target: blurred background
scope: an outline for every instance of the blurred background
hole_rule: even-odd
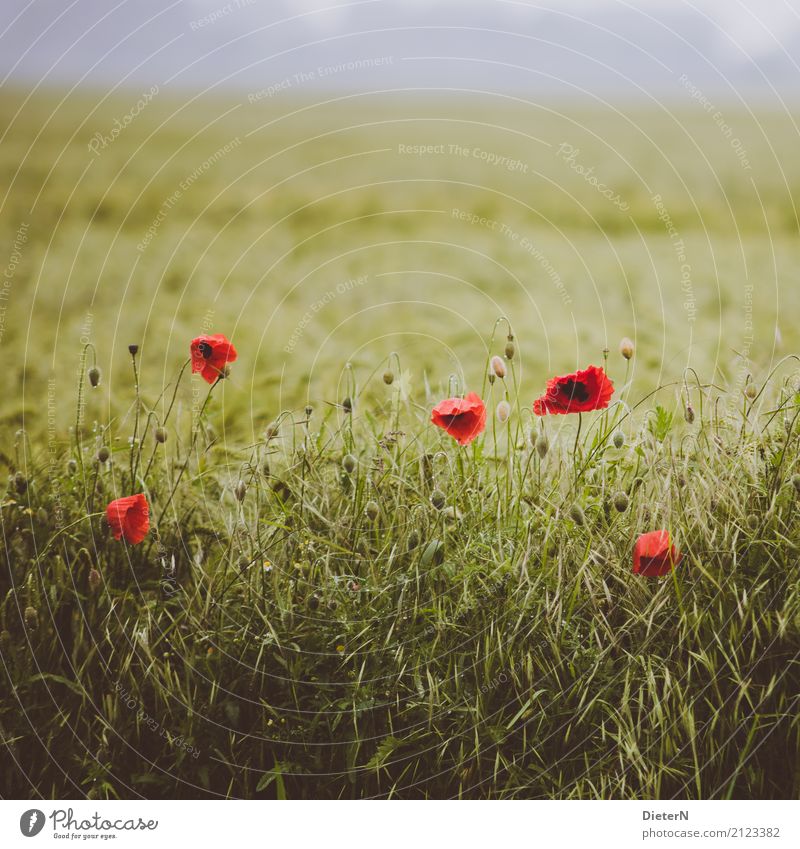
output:
[[[452,373],[464,388],[480,387],[487,354],[502,351],[507,328],[495,320],[506,316],[517,339],[522,398],[536,398],[549,375],[600,362],[627,335],[637,342],[632,380],[644,392],[682,378],[686,369],[734,388],[798,350],[800,240],[797,233],[800,7],[795,0],[674,0],[569,0],[552,4],[513,0],[199,0],[195,2],[6,0],[0,9],[0,92],[3,270],[0,282],[0,344],[6,375],[0,413],[8,427],[65,429],[71,422],[82,350],[91,342],[104,375],[90,416],[126,410],[132,397],[128,344],[140,344],[145,398],[152,403],[188,355],[188,340],[204,331],[231,336],[241,355],[225,393],[225,423],[244,433],[258,430],[282,408],[342,399],[344,367],[350,361],[365,399],[377,388],[390,352],[398,352],[407,392],[418,402],[445,389]]]

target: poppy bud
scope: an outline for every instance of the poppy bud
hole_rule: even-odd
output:
[[[234,489],[234,493],[236,498],[239,502],[243,502],[245,498],[247,491],[247,486],[244,481],[239,480]]]
[[[394,380],[394,375],[392,371],[388,370],[383,373],[383,380],[386,385],[391,385]]]
[[[157,442],[162,444],[166,442],[168,434],[165,428],[161,426],[157,426],[154,431],[154,437]]]
[[[11,635],[9,631],[4,628],[0,634],[0,649],[3,653],[7,653],[11,647],[12,639]]]
[[[461,511],[456,507],[452,505],[449,505],[442,510],[442,514],[448,521],[456,521],[461,519],[462,517]]]
[[[46,525],[49,519],[49,516],[47,511],[44,507],[40,507],[37,511],[36,516],[38,521],[42,524]]]
[[[757,515],[753,514],[749,514],[747,517],[746,522],[749,529],[754,531],[758,528],[760,523]]]
[[[96,568],[92,568],[89,572],[88,578],[88,582],[89,586],[91,592],[96,592],[100,586],[101,582],[101,576],[99,572]]]
[[[97,460],[101,463],[107,462],[110,456],[110,449],[106,446],[101,446],[97,453]]]
[[[503,400],[498,403],[496,410],[497,419],[502,423],[505,423],[509,418],[511,411],[511,406],[507,400]]]
[[[745,386],[745,394],[747,398],[751,400],[755,398],[757,394],[757,388],[754,383],[750,382]]]
[[[24,620],[25,624],[30,631],[36,631],[39,626],[39,619],[37,610],[31,606],[27,606],[24,611]]]
[[[319,605],[319,597],[315,594],[308,598],[307,603],[308,608],[313,611],[318,609]]]
[[[493,385],[496,379],[496,375],[493,371],[489,371],[488,378],[490,385]]]
[[[515,354],[515,347],[513,341],[509,340],[505,346],[504,353],[507,360],[512,360]]]
[[[500,357],[495,355],[491,358],[490,365],[492,373],[501,379],[505,378],[507,372],[505,363],[503,361]]]
[[[70,475],[76,474],[78,467],[77,461],[72,458],[67,461],[67,470]]]
[[[620,449],[624,446],[625,442],[625,437],[621,430],[616,430],[613,436],[613,443],[616,448]]]
[[[629,501],[627,494],[622,491],[618,491],[614,496],[613,502],[616,510],[621,513],[628,509]]]
[[[307,405],[304,410],[306,418],[310,418],[313,412],[313,409],[311,405]]]
[[[793,474],[791,481],[793,486],[796,492],[800,495],[800,474]]]
[[[694,422],[695,418],[695,412],[691,404],[687,404],[686,409],[685,407],[684,415],[686,422],[690,424]]]
[[[17,471],[15,474],[13,479],[15,488],[19,494],[23,494],[27,491],[28,487],[28,481],[25,475],[21,471]]]
[[[369,501],[365,506],[365,514],[370,521],[374,521],[378,517],[379,513],[379,508],[378,504],[374,501]]]
[[[542,460],[548,452],[549,448],[549,442],[547,438],[544,434],[540,434],[537,438],[535,443],[535,447],[537,452]]]
[[[262,474],[266,477],[270,476],[271,471],[269,462],[265,460],[262,464],[261,469]]]
[[[271,423],[265,430],[265,437],[266,441],[269,441],[276,436],[279,432],[279,426],[275,423]]]
[[[99,385],[101,377],[101,373],[99,368],[96,365],[88,369],[88,375],[89,381],[91,386],[95,388]]]
[[[237,564],[239,571],[243,572],[247,569],[250,564],[250,560],[246,556],[242,555],[238,558]]]
[[[419,544],[419,535],[416,530],[412,530],[408,537],[407,545],[407,549],[410,551],[414,550]]]
[[[620,353],[626,360],[630,360],[633,356],[635,350],[633,341],[629,337],[624,337],[620,343],[619,349]]]
[[[352,399],[348,396],[343,400],[342,405],[343,408],[346,413],[352,413]]]
[[[140,347],[136,344],[130,344],[128,347],[129,352],[134,358],[138,352],[139,348]]]
[[[352,454],[348,454],[343,457],[342,464],[343,468],[346,473],[351,474],[355,470],[357,463],[356,458]]]
[[[440,510],[445,506],[446,500],[446,496],[442,491],[437,489],[433,491],[430,497],[431,503],[435,509]]]
[[[585,522],[585,516],[580,506],[576,505],[572,505],[569,512],[570,518],[574,521],[576,525],[582,526]]]

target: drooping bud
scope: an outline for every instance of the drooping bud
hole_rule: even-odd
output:
[[[510,337],[505,346],[504,353],[507,360],[511,361],[515,354],[515,346],[513,342],[513,337]]]
[[[342,407],[345,413],[352,413],[352,399],[348,396],[344,398],[342,403]]]
[[[14,476],[13,480],[15,488],[19,494],[23,494],[27,491],[28,487],[28,482],[27,478],[22,471],[17,471]]]
[[[542,433],[538,435],[535,444],[535,448],[540,458],[544,458],[548,452],[549,448],[549,441],[545,434]]]
[[[621,341],[619,347],[620,354],[627,360],[632,359],[635,349],[633,341],[629,337],[624,337]]]
[[[509,402],[505,400],[501,400],[496,407],[496,414],[497,418],[501,423],[505,423],[509,418],[511,411],[511,406]]]
[[[390,370],[386,370],[383,375],[383,380],[386,385],[391,385],[394,381],[394,373]]]
[[[87,372],[90,384],[94,389],[99,385],[101,378],[101,374],[100,369],[96,366],[92,366]]]
[[[236,498],[239,502],[243,502],[245,498],[247,491],[247,484],[241,480],[237,482],[235,487],[234,492]]]
[[[419,544],[419,535],[416,530],[412,530],[408,536],[407,547],[408,550],[411,551],[417,548]]]
[[[684,412],[684,416],[687,423],[692,424],[695,419],[695,412],[691,404],[687,404]]]
[[[616,448],[620,449],[624,446],[625,442],[625,437],[621,430],[616,430],[613,436],[613,443]]]
[[[379,513],[379,506],[376,502],[371,500],[366,503],[365,508],[365,514],[370,521],[374,521],[378,517]]]
[[[621,513],[628,509],[629,501],[627,494],[621,490],[614,494],[613,503],[616,510]]]
[[[313,412],[313,408],[311,405],[307,405],[304,410],[306,418],[309,420]]]
[[[503,379],[507,373],[506,366],[501,357],[496,355],[491,358],[490,365],[491,372],[497,377]]]
[[[430,499],[431,503],[435,509],[440,510],[445,506],[446,502],[446,496],[441,490],[437,489],[431,493]]]
[[[36,631],[39,626],[39,619],[37,609],[31,606],[27,606],[24,611],[24,621],[27,628],[31,631]]]
[[[163,426],[157,426],[154,431],[154,437],[157,443],[164,444],[167,440],[168,436],[167,431]]]
[[[128,347],[129,352],[134,358],[138,352],[139,348],[138,344],[130,344]]]
[[[357,461],[355,457],[351,454],[346,454],[343,458],[342,463],[343,469],[347,474],[351,474],[355,469],[357,465]]]
[[[576,504],[571,506],[569,513],[570,517],[573,521],[577,525],[581,526],[585,524],[585,516],[580,506]]]
[[[760,523],[757,515],[753,514],[749,514],[746,519],[746,522],[749,529],[754,531],[758,529]]]
[[[97,456],[97,460],[101,463],[107,462],[110,457],[110,449],[106,446],[102,446],[98,449]]]
[[[756,385],[752,382],[749,382],[745,388],[745,394],[748,399],[752,400],[756,397],[758,393]]]
[[[89,588],[92,593],[96,593],[102,582],[101,576],[98,570],[94,567],[89,570],[88,579]]]
[[[74,475],[77,471],[78,467],[77,461],[73,458],[70,458],[67,463],[67,470],[70,475]]]
[[[794,488],[797,494],[800,495],[800,473],[797,473],[792,476],[791,481]]]

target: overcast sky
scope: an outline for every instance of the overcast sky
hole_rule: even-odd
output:
[[[525,0],[176,0],[0,0],[0,76],[24,86],[83,83],[106,89],[117,85],[259,90],[291,80],[311,90],[326,88],[365,90],[408,88],[529,91],[582,96],[685,96],[686,80],[714,97],[796,98],[800,88],[800,0],[553,0],[541,3]]]

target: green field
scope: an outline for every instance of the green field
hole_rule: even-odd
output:
[[[533,104],[522,99],[344,98],[329,103],[155,98],[112,141],[109,133],[136,100],[4,93],[0,105],[5,196],[0,222],[8,259],[0,293],[0,346],[6,369],[0,461],[10,480],[2,504],[0,795],[58,797],[797,798],[800,788],[800,510],[799,230],[794,198],[800,185],[795,126],[789,117],[724,109],[724,127],[705,111]],[[605,358],[616,391],[609,411],[535,420],[530,409],[548,379]],[[481,394],[490,412],[486,433],[464,449],[428,422],[434,402],[472,389]],[[198,333],[226,333],[239,349],[230,377],[212,388],[181,369]],[[151,532],[138,547],[114,541],[102,515],[109,499],[142,491],[151,503]],[[639,533],[668,528],[685,557],[666,579],[631,574],[632,547]],[[487,381],[488,360],[502,353],[513,335],[506,380]],[[617,350],[625,335],[636,342],[630,363]],[[493,414],[504,397],[513,405],[508,423]],[[96,389],[86,379],[93,363],[102,373]]]

